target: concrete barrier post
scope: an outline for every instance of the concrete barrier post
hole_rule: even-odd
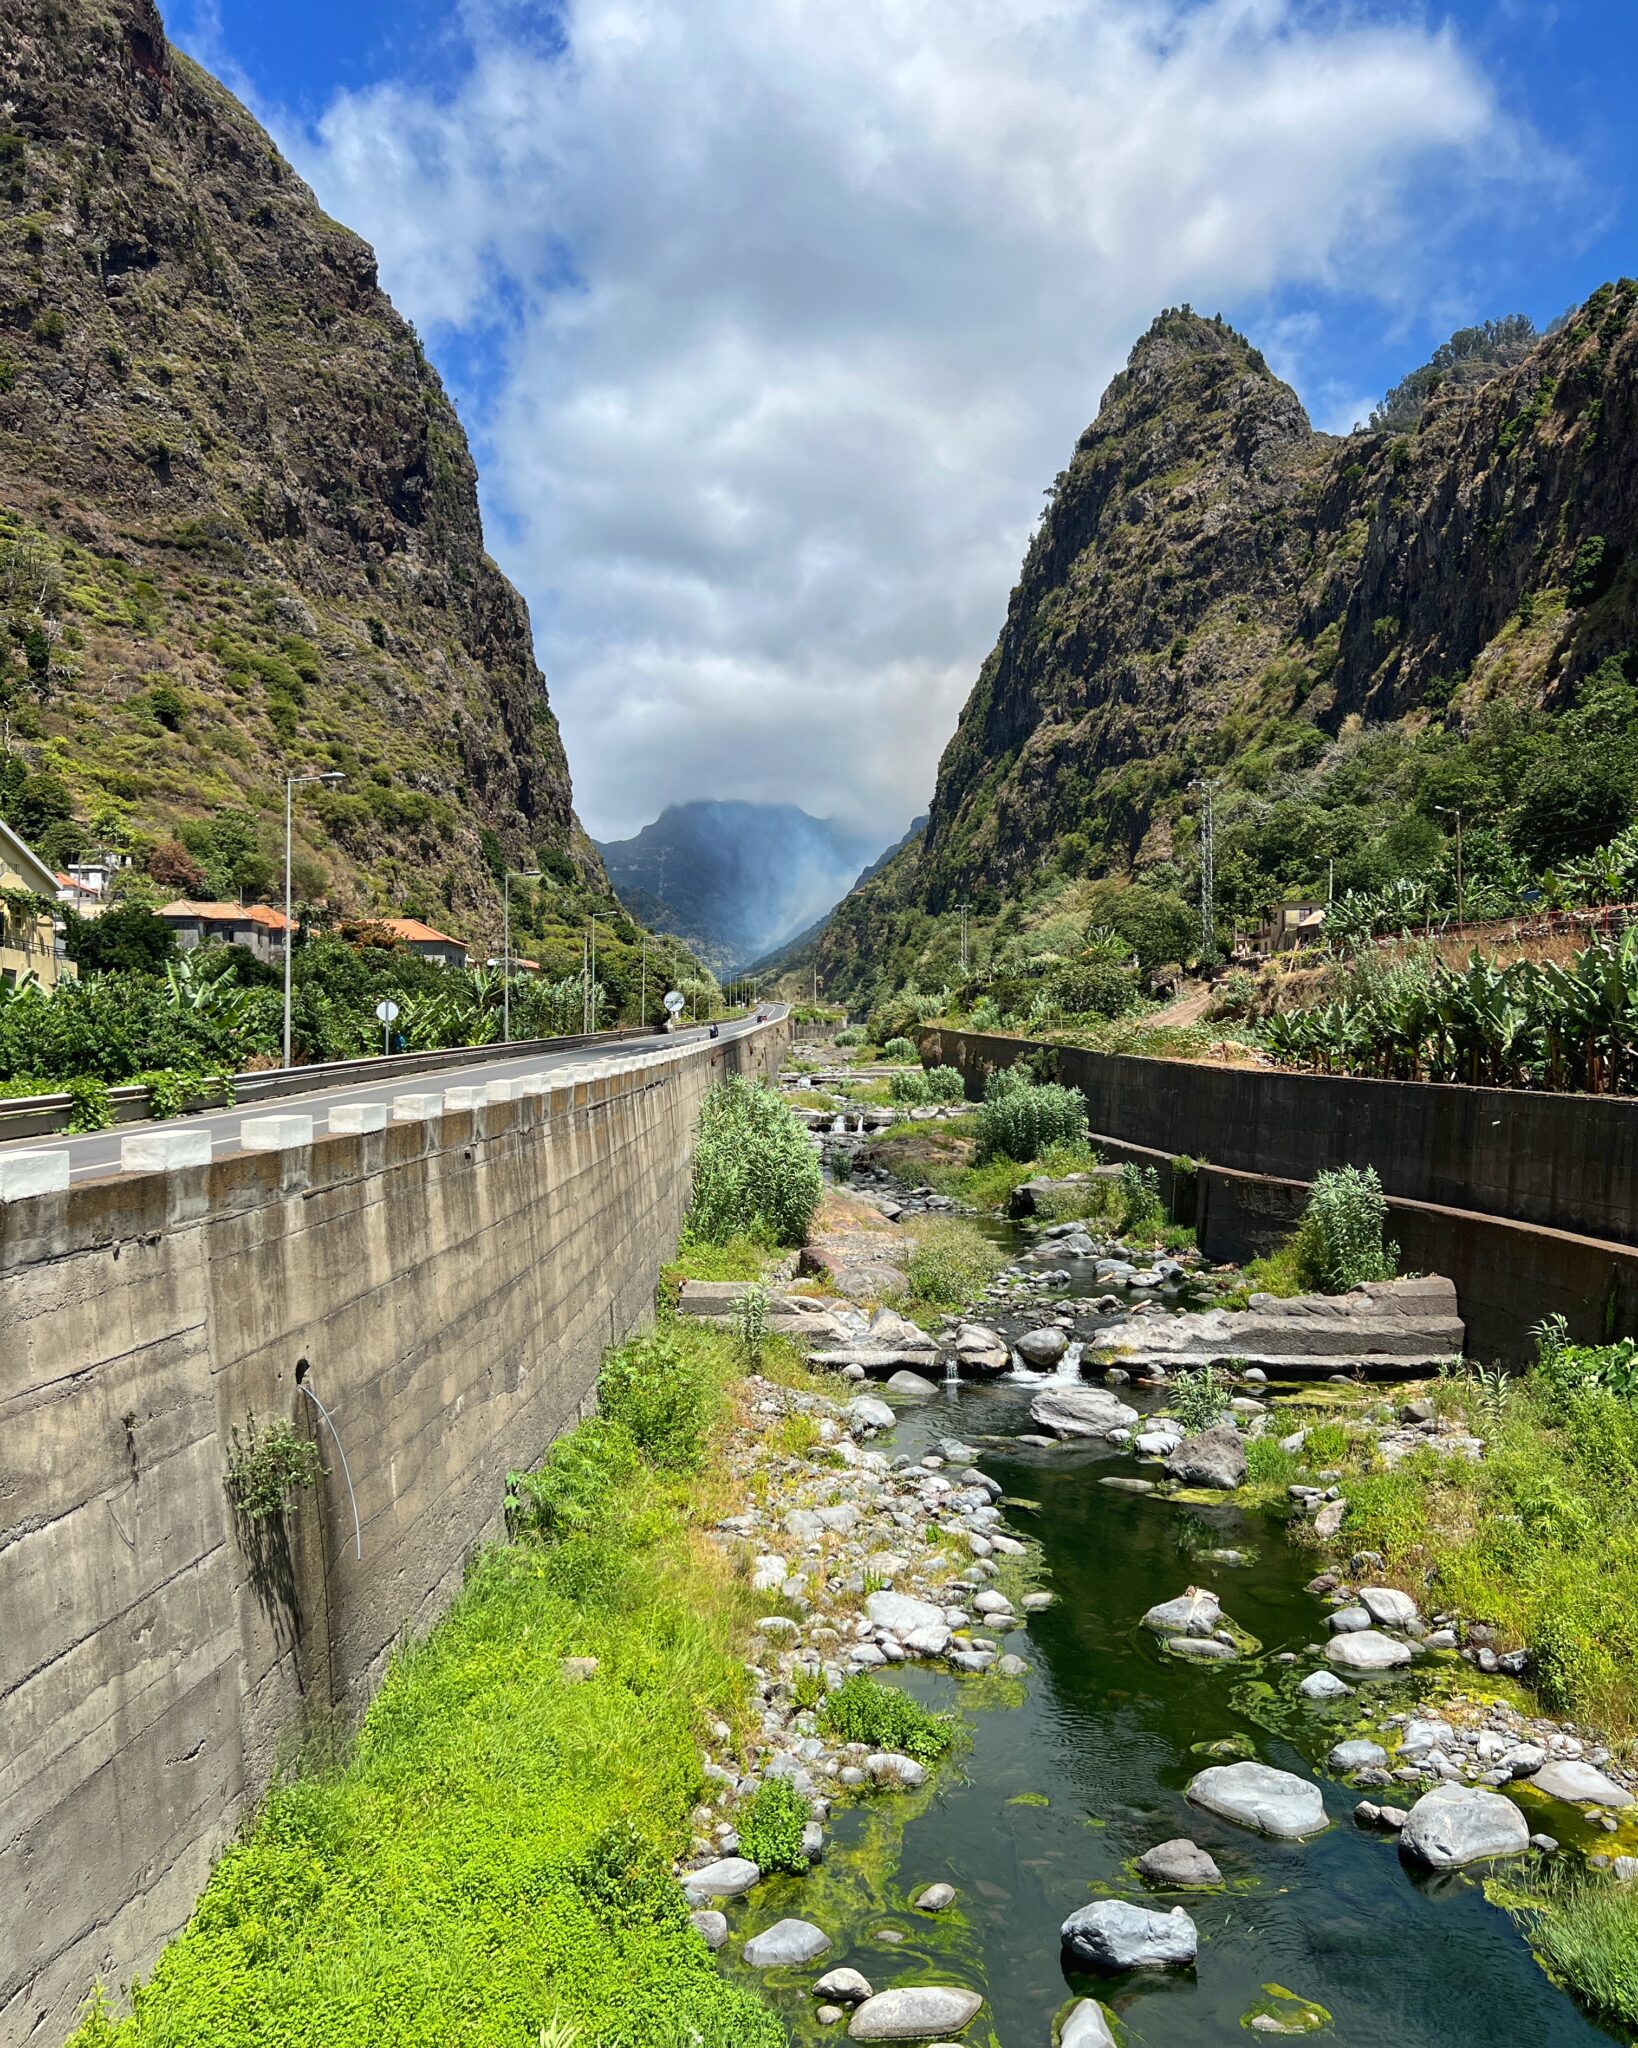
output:
[[[444,1097],[442,1093],[404,1093],[393,1097],[391,1105],[392,1122],[430,1121],[437,1119],[443,1112]]]
[[[209,1164],[212,1157],[213,1138],[209,1127],[142,1130],[123,1137],[121,1145],[121,1169],[126,1172],[162,1172]]]
[[[288,1150],[311,1145],[315,1123],[310,1115],[286,1114],[244,1120],[239,1127],[239,1139],[242,1150],[253,1152],[266,1152]]]
[[[328,1131],[334,1135],[354,1135],[383,1130],[388,1123],[388,1104],[374,1102],[333,1105],[327,1115]]]
[[[70,1154],[66,1151],[24,1150],[0,1154],[0,1201],[12,1201],[68,1189],[70,1174]]]

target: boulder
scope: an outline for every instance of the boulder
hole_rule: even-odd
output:
[[[761,1874],[757,1866],[745,1858],[733,1856],[718,1860],[685,1874],[682,1880],[690,1905],[704,1905],[709,1899],[740,1896],[757,1883]]]
[[[948,1883],[939,1882],[928,1886],[911,1901],[912,1909],[927,1913],[939,1913],[953,1904],[956,1896],[955,1888]]]
[[[873,1995],[871,1984],[858,1970],[847,1967],[839,1967],[829,1971],[817,1979],[811,1988],[815,1995],[838,2005],[851,2006],[861,2004]]]
[[[1011,1364],[1011,1352],[1004,1339],[993,1329],[978,1324],[964,1324],[958,1331],[955,1345],[958,1372],[966,1376],[978,1378],[994,1377],[1009,1371]]]
[[[934,1382],[915,1370],[895,1370],[885,1382],[886,1390],[903,1398],[923,1399],[931,1397],[935,1391]]]
[[[984,2004],[980,1993],[948,1986],[902,1987],[876,1994],[855,2008],[848,2030],[849,2039],[860,2041],[926,2041],[962,2031]]]
[[[725,1915],[718,1911],[710,1909],[695,1909],[689,1913],[690,1922],[713,1952],[719,1951],[725,1944],[728,1936],[728,1925]]]
[[[1113,1973],[1138,1968],[1192,1965],[1199,1945],[1195,1923],[1180,1906],[1165,1913],[1116,1899],[1104,1899],[1078,1909],[1062,1924],[1061,1939],[1075,1961],[1092,1968]]]
[[[784,1918],[747,1941],[742,1952],[744,1963],[753,1968],[793,1968],[812,1961],[831,1947],[830,1937],[811,1923],[795,1918]]]
[[[1064,2020],[1059,2036],[1059,2048],[1117,2048],[1116,2040],[1102,2006],[1095,2000],[1088,1998],[1077,2002]]]
[[[893,1427],[897,1420],[895,1412],[888,1404],[872,1396],[858,1396],[847,1403],[846,1409],[850,1430],[855,1436]]]
[[[1108,1438],[1113,1430],[1128,1429],[1139,1420],[1138,1413],[1105,1389],[1091,1385],[1054,1384],[1042,1389],[1031,1402],[1030,1417],[1043,1428],[1062,1438]]]
[[[1334,1636],[1326,1645],[1325,1654],[1328,1661],[1341,1669],[1362,1672],[1381,1672],[1401,1668],[1411,1662],[1411,1652],[1405,1644],[1371,1629]]]
[[[1168,1366],[1227,1365],[1232,1359],[1276,1372],[1276,1376],[1329,1375],[1360,1368],[1374,1375],[1418,1376],[1461,1352],[1466,1338],[1452,1281],[1438,1276],[1366,1284],[1339,1296],[1303,1296],[1287,1299],[1255,1294],[1244,1311],[1213,1310],[1164,1319],[1141,1319],[1099,1336],[1099,1349],[1115,1354],[1122,1364],[1159,1363]]]
[[[1323,1830],[1327,1822],[1319,1787],[1293,1774],[1259,1763],[1250,1761],[1211,1767],[1197,1774],[1185,1789],[1188,1800],[1219,1817],[1279,1839],[1297,1839]]]
[[[1366,1738],[1356,1738],[1343,1741],[1332,1747],[1327,1758],[1328,1767],[1341,1775],[1367,1770],[1382,1770],[1387,1764],[1387,1751],[1379,1744]]]
[[[1441,1784],[1416,1801],[1400,1834],[1401,1853],[1435,1869],[1452,1869],[1479,1861],[1525,1853],[1529,1845],[1529,1827],[1522,1812],[1512,1801],[1495,1792],[1456,1784]]]
[[[1210,1855],[1188,1838],[1177,1838],[1158,1845],[1139,1858],[1135,1866],[1139,1874],[1151,1882],[1176,1887],[1209,1887],[1222,1883],[1221,1872]]]
[[[863,1766],[872,1783],[891,1789],[917,1789],[926,1781],[926,1770],[920,1763],[903,1754],[895,1752],[876,1752],[866,1756]]]
[[[1366,1611],[1372,1623],[1384,1628],[1402,1630],[1410,1629],[1419,1618],[1417,1605],[1411,1597],[1398,1589],[1386,1587],[1363,1587],[1358,1594],[1358,1602]]]
[[[1232,1424],[1223,1423],[1186,1438],[1165,1461],[1166,1474],[1185,1485],[1222,1489],[1236,1489],[1245,1479],[1247,1468],[1246,1451],[1238,1430]]]
[[[1049,1370],[1058,1364],[1068,1350],[1069,1338],[1061,1328],[1050,1326],[1023,1332],[1016,1340],[1015,1349],[1025,1365],[1035,1370]]]
[[[1591,1765],[1578,1760],[1560,1759],[1548,1763],[1526,1780],[1532,1787],[1554,1798],[1585,1807],[1594,1805],[1614,1810],[1623,1809],[1634,1804],[1634,1795]]]
[[[1190,1586],[1181,1596],[1151,1607],[1143,1617],[1143,1626],[1165,1636],[1209,1637],[1221,1626],[1222,1610],[1218,1597],[1210,1591]]]
[[[879,1590],[868,1595],[865,1604],[866,1615],[872,1626],[900,1638],[921,1630],[949,1630],[943,1608],[910,1595],[884,1590]]]
[[[1300,1694],[1312,1700],[1328,1700],[1345,1696],[1349,1690],[1348,1686],[1333,1673],[1326,1671],[1316,1671],[1301,1681],[1297,1689]]]

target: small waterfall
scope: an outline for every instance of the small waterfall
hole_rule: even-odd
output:
[[[831,1135],[841,1135],[846,1133],[846,1120],[843,1114],[838,1113],[833,1119],[828,1127]]]
[[[946,1359],[944,1379],[946,1385],[958,1382],[959,1378],[955,1354],[952,1352]]]
[[[1081,1376],[1080,1367],[1085,1345],[1082,1340],[1072,1339],[1053,1376],[1056,1380],[1078,1382]]]

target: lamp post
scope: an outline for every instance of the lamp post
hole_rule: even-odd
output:
[[[1440,814],[1452,816],[1455,820],[1456,852],[1456,873],[1458,904],[1458,922],[1459,930],[1465,927],[1465,893],[1462,851],[1462,814],[1460,808],[1435,805],[1434,810]]]
[[[334,785],[346,779],[341,771],[325,771],[285,777],[285,914],[283,976],[283,1065],[288,1070],[292,1063],[292,941],[293,919],[292,890],[292,805],[294,787],[312,784]]]
[[[589,1032],[595,1034],[597,1027],[597,973],[596,956],[598,919],[594,914],[590,919],[590,934],[588,999],[590,1006]]]
[[[511,879],[539,880],[541,876],[540,871],[523,871],[507,870],[503,878],[503,1043],[510,1045],[510,987],[512,976],[512,964],[510,942],[510,912],[509,889]]]

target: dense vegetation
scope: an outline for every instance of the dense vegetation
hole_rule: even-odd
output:
[[[774,1089],[732,1075],[712,1086],[701,1113],[686,1231],[690,1239],[722,1246],[740,1234],[773,1246],[802,1244],[821,1197],[823,1172],[806,1130]]]
[[[557,1445],[540,1476],[512,1484],[514,1541],[484,1553],[444,1621],[394,1661],[351,1749],[281,1781],[246,1834],[221,1857],[186,1931],[165,1950],[127,2021],[90,2017],[73,2048],[171,2048],[207,2040],[217,2048],[371,2048],[387,2038],[405,2048],[565,2041],[619,2048],[779,2048],[785,2032],[756,1999],[720,1978],[670,1869],[701,1791],[701,1739],[713,1718],[739,1722],[751,1709],[739,1635],[752,1617],[748,1593],[692,1537],[699,1473],[736,1368],[730,1343],[688,1324],[615,1353],[606,1369],[601,1416]],[[595,1676],[573,1684],[563,1659],[596,1657]]]

